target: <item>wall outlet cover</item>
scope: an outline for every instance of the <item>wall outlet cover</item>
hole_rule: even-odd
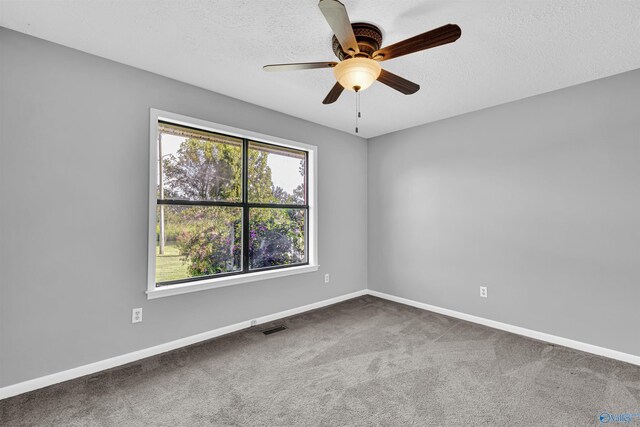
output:
[[[142,308],[136,308],[132,309],[132,318],[131,322],[133,323],[137,323],[142,322]]]

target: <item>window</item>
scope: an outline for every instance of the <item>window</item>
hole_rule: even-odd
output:
[[[149,298],[317,270],[315,243],[316,238],[314,195],[315,147],[163,112],[151,110],[151,141],[149,275],[148,294]]]

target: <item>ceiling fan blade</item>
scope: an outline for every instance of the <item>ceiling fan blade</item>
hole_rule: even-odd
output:
[[[360,52],[358,46],[345,6],[340,1],[334,0],[320,0],[318,5],[320,9],[339,42],[343,50],[348,53],[353,50],[353,54]]]
[[[406,95],[412,94],[416,92],[420,89],[419,85],[403,78],[399,76],[382,69],[380,74],[377,80],[382,83]]]
[[[301,70],[312,69],[329,68],[333,68],[338,62],[313,62],[311,63],[301,63],[279,64],[265,65],[263,68],[264,71],[288,71]]]
[[[344,90],[344,88],[337,82],[330,91],[323,101],[323,104],[330,104],[336,101]]]
[[[373,53],[372,58],[381,61],[387,60],[405,55],[427,49],[454,42],[461,36],[461,30],[459,26],[454,24],[448,24],[443,26],[399,42],[381,49]]]

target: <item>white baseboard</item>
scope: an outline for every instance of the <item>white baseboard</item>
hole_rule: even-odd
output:
[[[520,327],[407,299],[372,290],[359,291],[257,318],[257,324],[262,324],[330,305],[367,294],[377,297],[486,326],[562,346],[618,360],[640,366],[640,356],[633,355]],[[251,327],[251,319],[238,323],[155,346],[41,377],[0,388],[0,400],[34,390],[119,366],[217,337]]]
[[[504,323],[439,307],[392,295],[372,290],[367,290],[367,294],[392,301],[456,318],[512,333],[566,347],[618,360],[640,366],[640,356],[629,354],[573,340]]]
[[[238,323],[176,340],[148,348],[118,356],[41,377],[0,388],[0,400],[34,390],[119,366],[173,350],[251,327],[251,319]],[[257,324],[261,324],[309,311],[367,294],[367,289],[348,294],[257,318]]]

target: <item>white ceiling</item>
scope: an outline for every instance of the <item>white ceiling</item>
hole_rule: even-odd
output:
[[[384,31],[384,46],[448,23],[459,24],[463,36],[455,43],[384,62],[383,67],[421,85],[421,91],[407,97],[377,82],[361,94],[360,136],[367,138],[554,90],[630,70],[640,68],[640,0],[469,0],[343,0],[352,22],[362,21],[376,24]],[[320,103],[335,82],[331,69],[267,73],[261,69],[264,64],[335,60],[331,47],[331,31],[317,6],[318,0],[20,0],[0,0],[0,25],[44,39],[185,82],[258,105],[348,132],[354,133],[355,95],[346,91],[334,105]]]

